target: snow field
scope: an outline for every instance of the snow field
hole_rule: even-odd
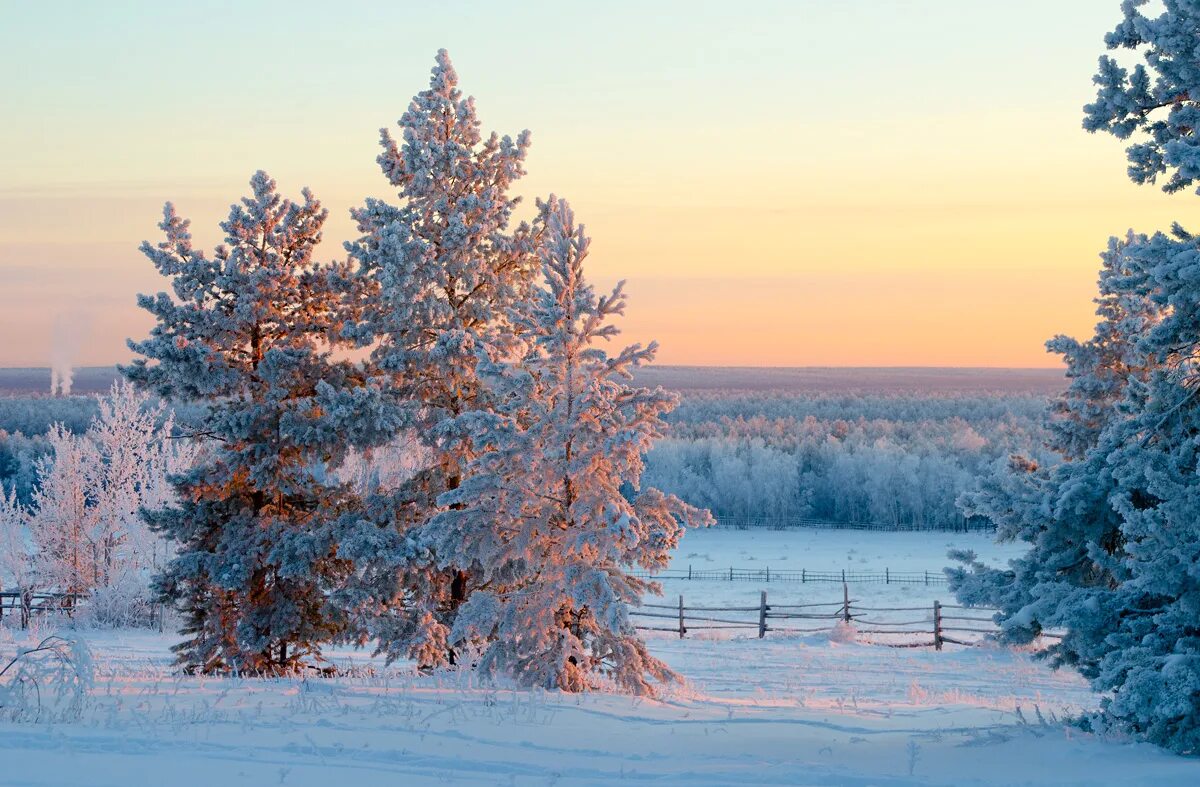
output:
[[[0,723],[0,785],[345,785],[406,784],[590,785],[616,782],[701,785],[754,784],[856,785],[1111,784],[1187,785],[1200,783],[1200,764],[1145,745],[1084,734],[1060,720],[1096,706],[1098,699],[1077,674],[1052,671],[1026,653],[1004,648],[895,649],[811,636],[646,636],[653,652],[686,677],[656,701],[602,693],[583,695],[521,690],[462,671],[422,676],[409,665],[385,666],[366,652],[340,648],[327,655],[349,673],[336,678],[256,680],[178,675],[170,663],[174,635],[122,630],[74,632],[92,647],[98,671],[96,686],[78,722],[30,724]],[[675,559],[696,561],[695,551],[738,567],[768,558],[836,567],[833,559],[937,567],[946,545],[986,547],[985,536],[804,531],[758,533],[714,530],[688,533]],[[758,601],[758,583],[668,582],[705,603]],[[780,585],[768,588],[769,597],[804,601],[840,599],[838,584]],[[851,592],[895,601],[927,598],[925,587],[860,585]],[[0,629],[0,654],[11,653],[19,641],[49,634],[48,622],[29,634]],[[927,591],[949,599],[944,586]]]
[[[505,784],[520,785],[636,783],[695,784],[1194,784],[1200,765],[1147,746],[1101,740],[1061,725],[1056,719],[1095,703],[1080,677],[1050,672],[1021,653],[979,647],[939,653],[831,643],[828,639],[654,640],[653,650],[689,678],[656,701],[604,694],[575,695],[489,686],[470,673],[419,674],[407,667],[385,668],[360,653],[335,651],[333,660],[362,668],[340,678],[270,680],[191,677],[172,673],[166,653],[173,636],[121,631],[88,633],[99,672],[95,691],[78,723],[0,725],[0,783],[15,785],[241,785]]]

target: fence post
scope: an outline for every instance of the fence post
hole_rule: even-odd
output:
[[[29,628],[32,604],[32,591],[23,587],[20,591],[21,619],[21,627],[23,630]]]
[[[766,582],[769,583],[770,581],[770,574],[769,565],[766,569]]]
[[[682,594],[679,596],[678,619],[678,626],[679,638],[683,639],[686,632],[684,620],[684,598]]]
[[[846,573],[844,567],[841,571],[843,584],[845,585],[846,581]]]
[[[890,584],[890,573],[889,569],[885,566],[885,584]]]
[[[693,565],[689,564],[688,569],[688,580],[692,580],[692,566]]]
[[[767,628],[767,613],[768,609],[767,602],[767,594],[765,590],[761,592],[760,598],[759,621],[759,639],[764,638]]]
[[[934,625],[935,649],[941,652],[943,643],[942,634],[942,614],[940,601],[934,600]]]
[[[843,581],[844,600],[843,609],[843,616],[844,620],[848,625],[851,621],[850,602],[848,591],[848,585]]]
[[[733,581],[733,574],[734,570],[733,567],[730,567],[729,574],[729,581]]]
[[[806,581],[806,570],[802,568],[801,575],[802,573],[802,584],[807,582]]]
[[[927,587],[929,583],[929,573],[926,569],[924,572],[924,583]]]

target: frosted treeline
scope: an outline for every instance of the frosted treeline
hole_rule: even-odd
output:
[[[42,590],[91,595],[91,609],[104,615],[105,622],[127,622],[152,604],[149,583],[152,572],[166,563],[173,547],[149,528],[139,513],[143,507],[156,508],[175,500],[169,477],[192,464],[196,448],[191,442],[173,439],[173,415],[122,381],[104,398],[93,400],[96,414],[83,433],[75,434],[60,424],[54,424],[42,438],[48,449],[33,461],[33,481],[27,502],[18,497],[15,487],[0,485],[0,587],[25,593]]]
[[[802,517],[836,523],[867,523],[918,528],[956,528],[969,523],[958,504],[960,496],[977,488],[979,480],[1016,453],[1052,462],[1053,454],[1041,447],[1046,437],[1041,426],[1046,399],[1034,394],[956,395],[784,395],[732,392],[687,393],[678,409],[669,416],[669,436],[655,445],[647,457],[646,483],[665,489],[734,523],[752,520],[768,525]]]
[[[73,395],[68,397],[18,396],[0,398],[0,485],[16,495],[20,502],[28,505],[36,488],[38,461],[54,450],[49,435],[56,427],[76,436],[84,434],[100,414],[102,395]],[[169,416],[177,424],[191,424],[201,413],[185,404],[157,402],[152,396],[146,405],[159,413],[160,424]]]

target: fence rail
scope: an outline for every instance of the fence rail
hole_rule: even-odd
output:
[[[21,628],[27,628],[32,616],[38,614],[63,612],[70,615],[79,603],[87,598],[87,594],[79,593],[47,592],[20,592],[0,592],[0,621],[2,621],[6,613],[19,615]]]
[[[1000,628],[987,613],[997,613],[997,609],[943,604],[936,600],[929,606],[897,607],[869,607],[850,597],[849,584],[843,584],[842,600],[792,605],[770,605],[766,590],[760,592],[758,606],[732,607],[687,606],[681,594],[677,605],[647,604],[629,613],[639,620],[645,620],[648,625],[635,625],[640,630],[673,632],[683,639],[689,631],[738,629],[757,632],[758,638],[764,638],[769,631],[784,634],[833,632],[843,626],[852,626],[856,634],[872,637],[867,643],[891,647],[933,647],[940,651],[945,643],[972,645],[981,640],[961,636],[975,634],[990,635],[1000,633]],[[1058,638],[1060,633],[1045,632],[1044,636]],[[676,625],[666,627],[665,620],[672,620]],[[743,613],[743,618],[729,613]]]
[[[895,571],[885,568],[881,571],[835,570],[815,570],[799,569],[777,570],[767,567],[760,569],[735,568],[698,569],[689,564],[688,569],[673,569],[654,572],[639,571],[631,572],[638,578],[660,580],[729,581],[810,583],[875,584],[946,585],[948,581],[942,571]]]

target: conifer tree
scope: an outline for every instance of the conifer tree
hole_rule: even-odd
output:
[[[152,527],[178,544],[178,552],[155,580],[158,593],[186,613],[186,640],[177,647],[180,661],[195,669],[276,672],[293,669],[339,632],[341,625],[328,607],[325,593],[351,569],[337,554],[324,523],[337,517],[344,505],[343,489],[328,473],[357,435],[355,400],[362,397],[362,379],[351,363],[330,357],[343,329],[345,265],[318,265],[313,257],[327,213],[306,189],[298,203],[281,197],[274,181],[261,171],[250,179],[252,194],[233,206],[221,226],[227,238],[211,257],[194,248],[188,225],[168,202],[161,225],[166,239],[140,249],[171,282],[173,295],[139,296],[139,304],[157,318],[149,338],[129,344],[140,357],[122,371],[136,384],[174,401],[202,403],[206,414],[195,436],[206,441],[196,465],[175,477],[178,503],[146,513]]]
[[[1121,139],[1137,139],[1127,150],[1130,178],[1138,183],[1155,183],[1160,175],[1171,174],[1162,187],[1166,192],[1176,192],[1192,186],[1200,176],[1200,142],[1194,130],[1200,126],[1200,71],[1196,67],[1196,38],[1200,23],[1200,7],[1192,0],[1165,0],[1150,7],[1161,10],[1156,16],[1143,13],[1149,0],[1125,0],[1121,3],[1122,19],[1118,26],[1104,38],[1108,50],[1125,50],[1142,56],[1143,61],[1127,70],[1113,57],[1101,56],[1094,82],[1098,87],[1096,100],[1085,107],[1084,128],[1090,131],[1106,131]]]
[[[605,676],[624,691],[653,694],[655,683],[674,677],[668,666],[650,655],[630,619],[627,607],[640,604],[642,594],[660,588],[629,573],[634,567],[652,571],[664,567],[686,524],[710,524],[710,516],[652,488],[637,491],[645,453],[666,426],[661,418],[675,406],[677,397],[660,389],[634,388],[625,383],[636,367],[653,359],[657,345],[630,345],[611,357],[597,345],[619,333],[610,320],[625,309],[622,285],[600,298],[585,280],[583,266],[590,242],[566,202],[551,197],[541,208],[542,241],[539,248],[543,285],[512,315],[526,346],[518,361],[487,362],[485,383],[497,393],[498,408],[472,415],[473,445],[487,448],[472,458],[462,485],[441,495],[443,510],[423,532],[426,547],[445,565],[471,565],[479,586],[463,606],[450,635],[452,644],[473,643],[481,650],[480,669],[510,673],[526,684],[572,691],[594,688]]]
[[[1076,666],[1105,696],[1101,714],[1087,723],[1114,726],[1184,754],[1200,752],[1200,476],[1200,239],[1176,225],[1171,233],[1112,240],[1100,275],[1099,323],[1093,338],[1082,343],[1059,336],[1048,345],[1066,358],[1071,385],[1049,414],[1053,447],[1065,461],[1048,468],[1015,458],[1010,472],[993,479],[967,502],[970,511],[993,519],[1001,538],[1026,540],[1031,548],[1005,571],[984,567],[970,553],[956,554],[968,566],[948,572],[960,600],[996,605],[1006,638],[1023,642],[1052,627],[1067,633],[1046,651],[1055,663]],[[1108,47],[1141,51],[1146,62],[1128,72],[1109,58],[1101,59],[1097,102],[1088,106],[1085,126],[1125,138],[1142,131],[1146,138],[1129,149],[1130,175],[1137,182],[1149,182],[1170,171],[1167,192],[1187,188],[1200,174],[1195,136],[1200,80],[1195,54],[1200,48],[1200,12],[1195,3],[1166,0],[1158,17],[1146,17],[1140,0],[1123,2],[1123,23],[1107,38]]]
[[[383,129],[378,162],[389,183],[399,191],[399,205],[372,199],[352,213],[363,236],[346,248],[373,289],[353,334],[363,346],[372,345],[370,374],[385,378],[396,423],[420,436],[431,461],[396,489],[380,489],[359,514],[344,518],[339,533],[340,555],[356,563],[356,575],[337,597],[351,615],[359,638],[378,637],[381,649],[393,657],[410,656],[427,666],[443,665],[453,656],[445,642],[455,611],[476,584],[469,566],[448,564],[418,545],[413,535],[438,511],[437,497],[462,483],[465,464],[476,454],[470,418],[493,407],[490,393],[480,382],[477,368],[482,359],[499,359],[515,347],[515,328],[508,322],[509,309],[526,295],[535,265],[528,225],[508,229],[518,199],[508,194],[511,184],[524,174],[522,166],[530,142],[528,131],[516,137],[482,136],[473,98],[463,96],[448,54],[439,50],[428,89],[417,94],[400,120],[401,139]],[[381,442],[395,437],[380,433]]]

